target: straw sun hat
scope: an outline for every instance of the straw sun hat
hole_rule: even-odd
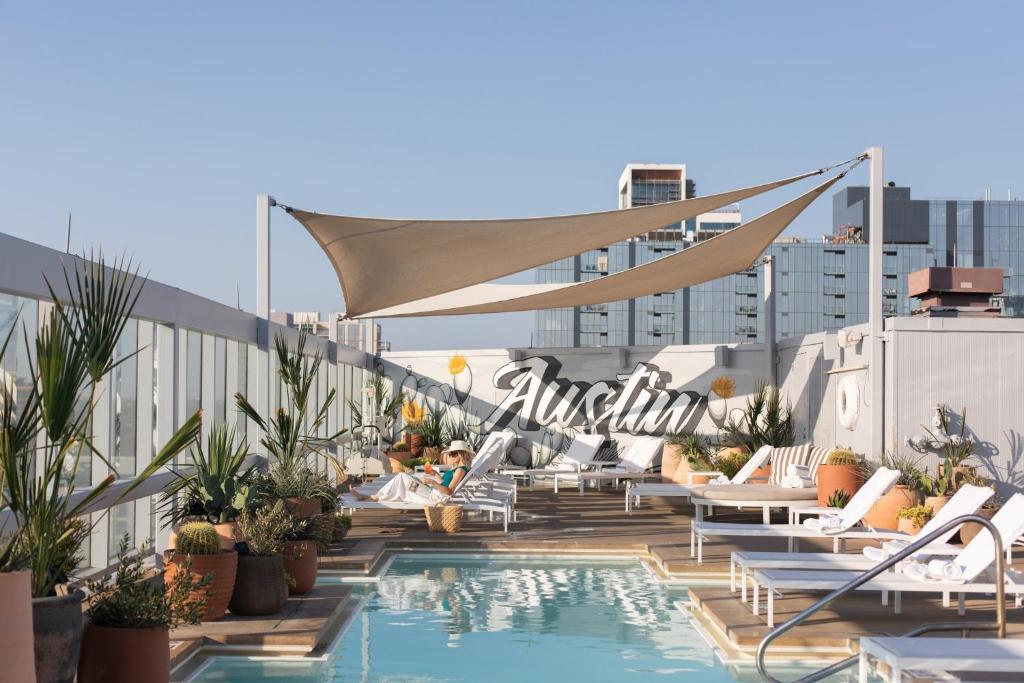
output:
[[[471,457],[475,456],[475,452],[473,451],[472,447],[467,441],[461,440],[453,440],[450,444],[447,450],[449,453],[453,453],[457,451],[467,453]]]

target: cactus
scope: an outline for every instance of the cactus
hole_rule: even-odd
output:
[[[220,539],[213,525],[207,522],[189,522],[180,527],[177,533],[176,544],[176,553],[188,555],[214,555],[220,553]]]
[[[859,460],[856,454],[847,448],[836,448],[827,456],[826,464],[831,465],[855,465],[859,463]]]

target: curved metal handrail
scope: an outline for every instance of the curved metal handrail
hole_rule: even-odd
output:
[[[767,650],[771,643],[813,614],[861,586],[898,563],[917,553],[923,547],[966,522],[976,522],[990,531],[994,542],[996,571],[996,624],[973,624],[969,622],[926,625],[903,635],[910,637],[934,630],[959,630],[969,626],[974,630],[996,630],[998,639],[1006,636],[1005,578],[1005,559],[1001,535],[991,520],[976,514],[957,517],[884,560],[873,568],[825,596],[767,634],[758,647],[756,655],[756,667],[762,678],[770,683],[786,683],[773,677],[767,672],[765,660]],[[793,683],[807,683],[819,680],[851,665],[857,657],[850,657],[799,679]]]

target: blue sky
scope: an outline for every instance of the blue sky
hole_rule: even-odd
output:
[[[556,214],[614,208],[617,175],[626,162],[685,162],[703,194],[789,175],[851,157],[872,143],[886,146],[887,178],[912,186],[915,196],[979,197],[989,185],[996,198],[1024,194],[1023,4],[1011,2],[738,3],[624,2],[391,2],[383,3],[4,3],[0,36],[0,231],[63,249],[67,211],[74,213],[73,249],[92,246],[132,253],[154,278],[232,305],[239,286],[243,308],[254,308],[254,197],[265,190],[290,205],[326,212],[402,217],[494,217]],[[342,307],[340,288],[325,258],[297,222],[275,212],[273,306],[282,310],[335,310]],[[400,349],[529,345],[533,313],[500,316],[384,321],[384,334]],[[830,198],[806,211],[789,233],[814,236],[830,230]],[[742,205],[748,218],[800,191],[802,187]],[[866,183],[866,169],[851,178]]]

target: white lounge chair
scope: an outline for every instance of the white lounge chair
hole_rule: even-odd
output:
[[[1024,660],[1024,640],[1011,638],[997,639],[934,637],[860,637],[859,670],[859,681],[866,683],[869,679],[870,660],[876,660],[889,666],[888,682],[902,682],[904,672],[916,670],[932,673],[955,672],[1016,673],[1020,671]]]
[[[995,586],[991,579],[984,581],[981,576],[992,566],[995,552],[1004,553],[1024,530],[1024,494],[1014,494],[991,520],[1001,535],[1003,547],[996,549],[991,533],[985,528],[951,560],[933,560],[927,565],[917,562],[909,562],[898,567],[897,571],[882,573],[856,589],[860,591],[881,591],[883,605],[888,603],[888,592],[894,592],[894,605],[897,615],[901,610],[901,594],[906,592],[943,594],[944,605],[948,605],[950,594],[958,594],[958,613],[963,614],[965,610],[964,599],[966,594],[990,594],[995,592]],[[859,576],[863,572],[851,571],[780,570],[769,569],[754,571],[753,612],[758,614],[760,588],[764,588],[767,595],[767,620],[770,627],[774,627],[774,602],[776,593],[782,590],[813,591],[831,591],[843,586]],[[1024,575],[1007,569],[1005,589],[1008,595],[1016,595],[1018,604],[1024,593]],[[938,578],[940,569],[943,576],[949,578]]]
[[[794,543],[796,538],[810,538],[833,537],[835,553],[843,548],[844,539],[878,536],[875,532],[859,525],[860,521],[878,499],[894,485],[900,475],[898,471],[882,467],[878,469],[837,515],[828,517],[807,519],[801,524],[747,524],[719,523],[696,520],[691,524],[691,556],[697,556],[698,563],[702,563],[703,543],[705,537],[756,536],[760,537],[773,536],[789,539],[789,552],[794,552]]]
[[[628,514],[633,508],[638,506],[642,497],[689,497],[694,486],[691,479],[696,475],[722,475],[718,472],[688,472],[688,484],[668,483],[643,483],[630,486],[626,489],[626,498],[625,509]],[[744,484],[755,471],[762,467],[771,456],[772,446],[765,445],[758,449],[737,473],[729,480],[729,484]]]
[[[495,513],[502,514],[504,529],[507,533],[510,521],[514,521],[515,510],[514,485],[510,488],[497,481],[488,481],[483,475],[495,466],[504,453],[504,444],[500,437],[485,443],[467,474],[458,483],[450,496],[445,499],[445,503],[462,505],[465,510],[487,512],[492,518]],[[340,498],[339,506],[350,511],[361,509],[417,510],[424,508],[422,504],[391,501],[360,500],[349,494],[343,494]]]
[[[574,475],[591,468],[608,467],[615,465],[615,461],[602,461],[594,460],[594,456],[598,453],[605,440],[605,436],[598,434],[581,434],[574,437],[566,453],[562,455],[559,462],[550,464],[542,468],[527,468],[505,467],[500,473],[526,479],[528,486],[532,491],[535,478],[542,477],[554,477],[554,491],[558,492],[558,474],[565,474]]]
[[[845,570],[868,570],[889,556],[901,550],[914,540],[913,536],[897,532],[879,532],[880,546],[870,546],[863,548],[861,554],[825,553],[799,553],[736,551],[731,554],[730,573],[730,588],[735,593],[738,579],[742,588],[741,600],[747,600],[746,582],[748,571],[764,569]],[[920,530],[918,535],[922,537],[960,516],[975,513],[994,493],[992,488],[966,485],[959,489],[943,508]],[[962,549],[947,543],[948,539],[959,530],[955,528],[934,541],[919,553],[917,557],[932,555],[954,555]]]
[[[571,477],[575,476],[578,482],[579,493],[583,495],[586,482],[593,481],[599,488],[602,481],[612,481],[616,483],[623,480],[631,481],[640,480],[655,476],[660,477],[660,473],[650,472],[654,460],[662,451],[664,439],[650,436],[641,436],[635,438],[617,462],[605,467],[598,468],[594,471],[584,471],[574,475],[555,475],[556,482],[561,477],[566,476]]]

